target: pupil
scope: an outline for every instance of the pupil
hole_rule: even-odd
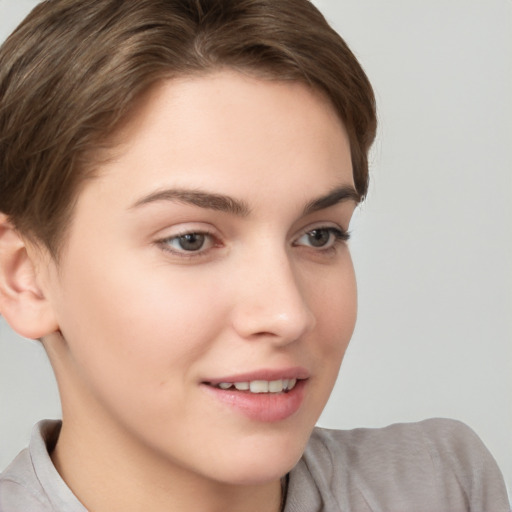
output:
[[[308,233],[309,239],[312,246],[317,247],[321,247],[325,245],[329,242],[330,234],[328,230],[324,229],[316,229]]]
[[[192,234],[187,234],[179,237],[179,241],[180,247],[184,250],[189,251],[193,251],[201,249],[204,244],[205,240],[205,235],[197,233],[190,233]]]

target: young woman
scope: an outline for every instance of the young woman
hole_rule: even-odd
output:
[[[368,79],[344,42],[307,0],[90,0],[51,0],[40,4],[5,43],[0,53],[0,312],[20,335],[42,341],[58,380],[62,404],[63,422],[42,422],[35,428],[31,443],[0,477],[0,511],[241,511],[508,510],[503,481],[491,456],[470,430],[455,421],[435,420],[374,430],[328,431],[314,428],[333,386],[356,320],[356,282],[346,240],[351,215],[368,188],[367,154],[376,129],[374,97]]]

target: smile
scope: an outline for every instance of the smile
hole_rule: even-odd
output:
[[[268,381],[266,380],[255,380],[240,382],[221,382],[214,386],[223,390],[234,388],[239,391],[247,391],[251,393],[280,393],[287,392],[293,389],[297,383],[297,379],[293,378],[289,379],[280,379]]]
[[[281,373],[281,378],[277,378],[276,371],[258,372],[257,376],[253,374],[249,375],[225,377],[218,380],[202,381],[202,389],[210,396],[236,414],[241,414],[253,421],[264,422],[276,422],[285,420],[295,414],[300,408],[306,395],[306,389],[309,384],[309,373],[305,370],[292,370]],[[264,376],[260,373],[270,374]]]

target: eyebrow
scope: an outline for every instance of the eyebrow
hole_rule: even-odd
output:
[[[162,201],[174,201],[193,205],[202,208],[225,212],[241,217],[247,216],[250,212],[249,206],[243,201],[225,195],[200,191],[185,189],[166,189],[159,191],[153,192],[137,201],[131,208],[132,209],[155,202]]]
[[[342,202],[351,201],[355,202],[357,204],[362,200],[361,196],[352,185],[344,185],[334,189],[326,195],[313,200],[306,205],[303,214],[306,215],[328,208]]]
[[[192,205],[202,208],[225,212],[241,217],[249,216],[251,210],[245,201],[233,198],[225,195],[201,191],[186,189],[165,189],[151,193],[136,201],[129,209],[134,209],[149,204],[161,201],[174,201]],[[306,205],[303,211],[303,215],[308,215],[317,211],[322,210],[342,202],[349,201],[360,202],[361,198],[359,193],[351,185],[344,185],[336,188],[327,194],[311,201]]]

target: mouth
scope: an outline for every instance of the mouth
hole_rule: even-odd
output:
[[[201,383],[203,388],[209,395],[224,406],[255,421],[271,423],[284,420],[292,416],[300,409],[305,397],[310,375],[309,371],[303,368],[296,367],[287,369],[275,370],[264,370],[206,380]]]
[[[231,382],[220,382],[216,384],[206,383],[208,385],[223,390],[234,390],[244,392],[257,394],[268,393],[274,394],[277,393],[287,393],[295,388],[295,387],[299,379],[293,378],[289,379],[285,378],[286,379],[268,380],[255,380]]]

